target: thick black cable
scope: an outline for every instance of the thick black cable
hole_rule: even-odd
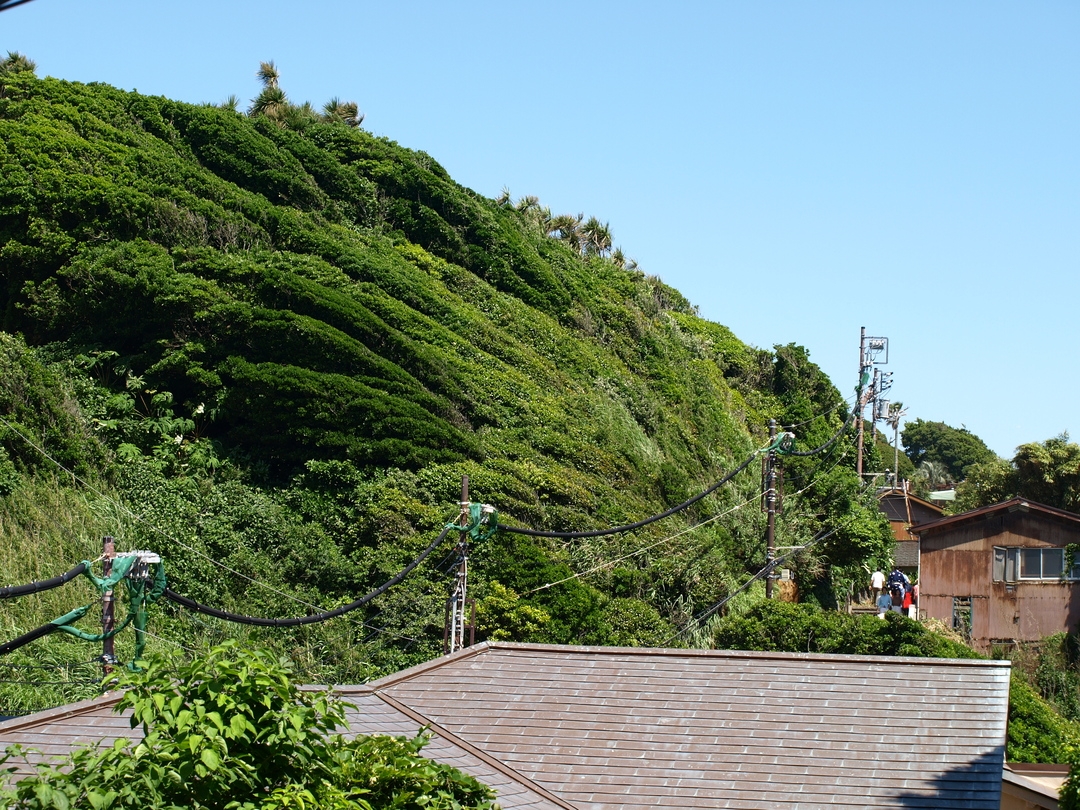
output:
[[[393,577],[371,592],[346,605],[327,611],[306,616],[280,619],[257,617],[234,613],[198,603],[167,588],[164,592],[164,596],[188,609],[225,620],[248,625],[276,627],[290,627],[322,622],[342,615],[363,606],[400,582],[443,543],[450,532],[458,526],[448,525],[438,536],[420,555]]]
[[[0,11],[4,11],[10,9],[31,1],[29,0],[0,0]]]
[[[634,523],[606,529],[576,532],[556,532],[512,527],[500,524],[499,529],[511,533],[537,537],[564,538],[584,538],[597,537],[633,531],[670,516],[687,508],[710,494],[748,467],[759,453],[755,452],[740,465],[717,482],[702,492],[683,502],[663,512]]]
[[[845,432],[849,429],[854,422],[857,411],[853,409],[849,417],[837,432],[826,442],[820,446],[812,450],[804,451],[782,451],[783,455],[799,457],[807,457],[817,455],[827,450],[840,439]]]
[[[35,629],[21,636],[7,642],[0,646],[0,656],[5,655],[21,647],[47,635],[59,629],[59,625],[49,623]]]
[[[87,568],[85,561],[63,574],[44,581],[39,581],[17,586],[8,586],[0,588],[0,599],[12,598],[39,592],[58,587],[81,575]]]

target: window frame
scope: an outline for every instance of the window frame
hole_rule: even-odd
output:
[[[1075,553],[1073,563],[1069,570],[1065,568],[1065,548],[1060,547],[1002,546],[994,546],[992,553],[992,582],[1003,582],[1007,584],[1049,582],[1073,582],[1080,581],[1080,553]],[[1057,567],[1058,573],[1046,575],[1046,559],[1048,555],[1057,556],[1060,561],[1056,566],[1051,562],[1051,570]],[[1031,575],[1032,556],[1038,553],[1038,575]]]

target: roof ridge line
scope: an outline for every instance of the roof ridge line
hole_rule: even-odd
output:
[[[25,726],[38,724],[44,720],[60,720],[88,713],[96,708],[117,703],[124,692],[121,690],[111,690],[98,696],[71,704],[67,704],[12,718],[5,721],[0,721],[0,731],[6,732],[19,729]]]
[[[419,664],[360,685],[368,688],[374,692],[423,673],[430,669],[439,668],[449,661],[476,656],[488,650],[490,646],[488,642],[481,642],[450,654],[437,657]],[[333,688],[340,688],[345,685],[338,685]]]
[[[554,803],[565,810],[580,810],[575,805],[571,804],[532,779],[445,728],[424,715],[382,692],[381,688],[371,690],[374,695],[392,708],[418,722],[424,727],[432,729],[441,736],[479,759],[487,765],[546,799]]]
[[[724,649],[621,647],[579,645],[557,645],[528,642],[488,642],[488,649],[509,652],[551,652],[568,655],[606,655],[649,656],[671,658],[683,656],[711,658],[802,660],[817,660],[841,663],[850,662],[886,664],[898,658],[907,666],[916,665],[1011,666],[1011,662],[996,659],[936,658],[921,656],[902,657],[867,654],[744,650]],[[440,663],[446,659],[434,659]]]

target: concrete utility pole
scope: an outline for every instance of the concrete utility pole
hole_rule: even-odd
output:
[[[770,600],[773,596],[773,589],[774,573],[772,569],[775,559],[775,521],[777,497],[776,484],[776,449],[769,449],[766,460],[765,489],[765,509],[767,516],[766,541],[767,553],[766,598]],[[770,446],[775,443],[777,432],[776,419],[769,418],[769,438]]]

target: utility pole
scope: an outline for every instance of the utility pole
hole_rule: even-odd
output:
[[[113,598],[113,591],[111,588],[102,593],[102,632],[108,636],[103,640],[103,650],[101,658],[104,676],[111,674],[117,661],[115,654],[114,638],[110,635],[115,627],[115,622]],[[115,556],[115,544],[113,536],[104,536],[103,541],[103,576],[107,579],[112,572],[113,560]]]
[[[888,364],[888,345],[889,341],[887,337],[867,337],[865,326],[860,331],[858,403],[856,403],[857,415],[857,448],[856,471],[861,482],[863,474],[864,427],[863,415],[866,404],[873,399],[876,407],[876,399],[878,395],[879,377],[876,367],[873,379],[868,389],[863,389],[863,376],[872,366]],[[884,351],[884,360],[877,358]],[[876,434],[876,423],[872,435]],[[875,419],[877,412],[871,412]]]
[[[465,644],[466,611],[475,606],[467,597],[468,559],[469,548],[468,544],[470,519],[469,480],[466,474],[462,479],[462,484],[459,519],[458,524],[461,528],[457,549],[458,553],[458,568],[452,593],[447,602],[446,613],[446,627],[444,633],[444,653],[449,654],[470,645],[474,642],[475,623],[470,616],[468,623],[469,635],[469,645]]]
[[[863,464],[864,424],[863,425],[864,393],[862,387],[863,374],[866,367],[866,355],[865,351],[866,335],[866,328],[861,326],[860,338],[858,378],[859,382],[857,402],[857,447],[856,470],[861,487]]]
[[[777,499],[776,480],[776,450],[771,446],[775,443],[777,431],[776,420],[770,417],[769,422],[769,435],[770,449],[767,455],[764,486],[765,508],[767,519],[766,537],[767,553],[766,598],[770,600],[773,596],[773,583],[775,574],[772,569],[775,561],[775,520]]]

